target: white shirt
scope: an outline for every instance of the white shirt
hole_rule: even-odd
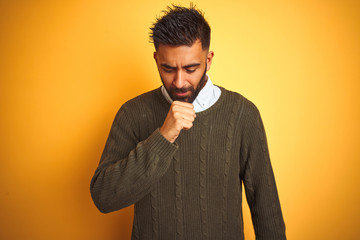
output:
[[[205,85],[201,90],[196,98],[193,102],[195,112],[200,112],[205,110],[211,107],[219,98],[221,94],[221,92],[220,88],[214,85],[211,81],[209,76],[207,74],[208,80],[207,78],[207,82]],[[166,90],[164,86],[162,86],[161,89],[162,93],[169,103],[171,104],[173,101]]]

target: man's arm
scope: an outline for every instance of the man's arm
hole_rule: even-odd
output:
[[[165,174],[178,147],[174,142],[182,130],[190,129],[195,118],[195,112],[192,104],[174,101],[161,128],[154,131],[146,140],[139,142],[136,132],[137,127],[135,122],[125,105],[120,109],[116,116],[112,126],[98,167],[92,179],[90,187],[92,197],[95,204],[101,212],[105,213],[115,211],[135,203],[144,197],[161,178]]]
[[[274,176],[270,160],[266,136],[262,121],[258,110],[252,103],[246,112],[245,110],[245,121],[244,138],[241,150],[241,177],[244,183],[246,196],[250,209],[256,237],[257,240],[281,240],[286,239],[285,231],[285,227]]]
[[[179,146],[170,142],[162,136],[158,129],[153,132],[146,140],[139,142],[134,125],[134,120],[131,115],[127,110],[126,106],[123,106],[117,114],[113,123],[98,167],[91,181],[90,187],[91,195],[95,204],[100,211],[104,213],[115,211],[133,204],[141,199],[150,192],[152,188],[156,183],[165,173],[170,165],[173,156],[177,150]]]

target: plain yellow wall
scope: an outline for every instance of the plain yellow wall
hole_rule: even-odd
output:
[[[161,85],[153,57],[153,45],[148,42],[148,32],[152,22],[171,1],[87,1],[71,0],[65,1],[0,1],[0,102],[1,106],[0,129],[1,136],[0,163],[0,239],[130,239],[133,207],[105,215],[100,213],[92,202],[89,191],[90,180],[97,166],[113,119],[119,107],[127,100]],[[359,208],[360,112],[360,3],[355,0],[332,0],[292,1],[284,0],[258,1],[204,0],[195,2],[203,11],[212,28],[211,50],[215,52],[212,68],[208,73],[214,83],[243,94],[257,105],[262,115],[268,138],[271,156],[289,239],[295,240],[312,239],[357,239],[360,234]],[[250,215],[244,200],[246,239],[254,239]],[[189,1],[177,1],[187,6]]]

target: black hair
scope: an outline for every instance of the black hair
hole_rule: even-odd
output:
[[[156,21],[150,29],[150,41],[154,43],[155,49],[158,50],[159,45],[163,44],[164,45],[179,46],[183,45],[192,46],[194,42],[198,39],[201,41],[203,51],[204,50],[208,50],[210,45],[210,36],[211,30],[209,25],[205,19],[203,13],[199,10],[191,3],[189,8],[179,6],[172,4],[172,7],[168,6],[166,10],[162,11],[164,15],[156,19]]]

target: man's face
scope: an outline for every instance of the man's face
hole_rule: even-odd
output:
[[[210,69],[213,53],[202,49],[201,43],[198,39],[191,47],[187,46],[178,46],[160,45],[154,55],[162,82],[170,96],[174,100],[188,102],[192,103],[205,84],[207,80],[206,72]]]

